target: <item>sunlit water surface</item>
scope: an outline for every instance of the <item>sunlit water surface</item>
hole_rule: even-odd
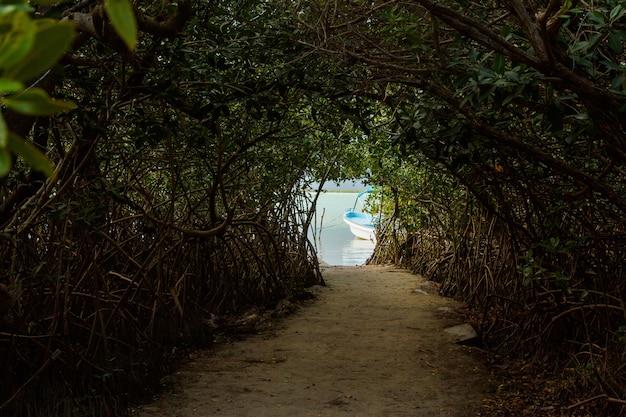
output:
[[[343,222],[343,213],[354,206],[356,201],[356,210],[362,210],[362,198],[357,201],[358,192],[323,192],[318,199],[315,220],[309,235],[316,246],[319,259],[331,265],[363,265],[372,254],[375,244],[367,240],[357,239],[350,231],[348,225]]]

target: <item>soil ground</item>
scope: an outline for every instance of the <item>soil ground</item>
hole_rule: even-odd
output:
[[[437,295],[435,289],[422,277],[392,267],[362,266],[358,267],[326,267],[322,273],[328,287],[314,287],[315,301],[299,307],[295,312],[255,335],[196,354],[172,376],[172,390],[138,411],[139,417],[248,417],[346,416],[375,417],[391,416],[432,417],[464,417],[480,415],[481,402],[488,390],[489,378],[482,354],[473,348],[455,343],[455,337],[443,330],[463,322],[464,305]]]

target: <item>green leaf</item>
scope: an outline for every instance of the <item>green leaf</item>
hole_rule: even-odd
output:
[[[509,94],[502,102],[502,106],[504,106],[511,102],[514,99],[519,95],[517,94]]]
[[[588,49],[589,45],[589,41],[579,41],[569,46],[569,52],[573,54],[574,53]]]
[[[17,135],[9,131],[8,138],[8,146],[14,153],[20,156],[34,169],[42,172],[47,176],[52,178],[55,174],[54,170],[54,166],[50,160],[46,157],[44,153],[39,150],[35,146],[21,138]]]
[[[131,4],[129,0],[105,0],[105,10],[115,30],[131,51],[135,50],[137,43],[138,32],[136,18]]]
[[[32,49],[25,58],[21,60],[18,64],[6,70],[3,76],[23,81],[31,79],[39,75],[53,66],[69,48],[74,36],[74,27],[72,23],[68,22],[57,22],[51,19],[42,19],[37,21],[38,29],[35,39],[35,43]]]
[[[4,177],[5,176],[10,172],[12,165],[12,159],[11,155],[8,151],[7,149],[1,148],[0,149],[0,177]]]
[[[501,35],[504,39],[508,39],[512,32],[512,28],[510,26],[506,25],[501,28]]]
[[[616,71],[620,73],[624,72],[626,69],[626,65],[622,65],[619,63],[606,60],[601,60],[600,63],[610,70]]]
[[[626,13],[626,9],[624,9],[620,3],[616,7],[611,10],[609,17],[610,21],[613,22],[622,18]]]
[[[0,4],[0,16],[3,16],[22,11],[29,12],[33,12],[34,8],[27,4]]]
[[[589,14],[589,19],[593,21],[600,24],[604,24],[605,22],[605,17],[603,13],[599,10],[595,10],[590,13]]]
[[[598,47],[604,38],[604,35],[599,33],[600,34],[592,35],[591,37],[588,42],[589,42],[587,50],[588,53],[593,53]]]
[[[28,115],[47,116],[70,110],[75,108],[75,104],[70,102],[50,98],[43,89],[33,88],[16,95],[2,99],[3,103],[9,108],[19,113]]]
[[[612,51],[616,53],[617,54],[621,53],[623,46],[622,41],[622,37],[620,32],[616,33],[611,33],[608,37],[608,44]]]
[[[495,58],[494,65],[494,71],[499,74],[503,74],[506,62],[505,58],[503,54],[497,54]]]
[[[593,68],[593,64],[590,60],[580,57],[573,56],[572,59],[575,63],[581,67],[586,68]]]
[[[7,145],[8,128],[5,120],[1,113],[0,114],[0,149],[5,149]]]
[[[506,71],[505,73],[504,71],[504,76],[508,79],[519,82],[520,80],[520,76],[518,72],[514,71]]]
[[[24,89],[24,84],[18,81],[11,79],[0,77],[0,94],[4,94],[13,93],[20,91]]]
[[[37,27],[26,13],[16,13],[10,17],[10,21],[6,22],[9,18],[2,19],[6,25],[8,30],[4,35],[0,44],[0,68],[6,68],[15,65],[27,56],[32,49],[35,43]]]

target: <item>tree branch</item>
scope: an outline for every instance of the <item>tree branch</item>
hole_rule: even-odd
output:
[[[596,191],[622,211],[626,212],[626,203],[623,198],[607,185],[600,180],[562,161],[555,158],[536,147],[523,142],[521,138],[509,132],[503,132],[491,126],[480,118],[474,111],[467,106],[461,106],[460,102],[446,87],[434,82],[422,82],[418,85],[445,101],[466,118],[476,130],[485,136],[502,144],[517,150],[546,165],[570,177],[574,180],[586,185],[592,190]]]
[[[163,20],[135,11],[138,28],[141,32],[150,34],[159,37],[177,37],[182,36],[181,32],[185,24],[191,16],[193,10],[190,0],[179,1],[178,11],[167,19]],[[103,6],[99,5],[88,13],[80,12],[70,12],[65,15],[64,19],[74,22],[77,31],[91,36],[115,47],[120,41],[118,36],[106,17]]]
[[[175,14],[165,20],[160,20],[156,18],[139,13],[137,15],[137,21],[139,30],[153,35],[159,37],[177,37],[182,36],[182,30],[185,24],[192,14],[193,9],[190,0],[178,1],[178,8]]]
[[[430,11],[432,15],[436,16],[442,21],[446,23],[463,35],[480,43],[488,48],[505,55],[512,59],[536,68],[541,62],[538,57],[529,54],[523,51],[506,41],[498,34],[487,28],[480,22],[449,8],[440,5],[428,0],[413,0],[420,5]]]
[[[536,24],[532,21],[531,17],[527,11],[526,7],[522,4],[521,0],[508,0],[504,2],[506,7],[507,7],[514,13],[533,48],[538,59],[543,62],[547,62],[552,60],[549,54],[541,34],[537,28]]]

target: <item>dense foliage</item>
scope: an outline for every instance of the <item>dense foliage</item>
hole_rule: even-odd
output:
[[[622,1],[490,1],[486,2],[414,0],[375,4],[355,2],[335,8],[320,8],[310,21],[324,22],[311,28],[317,34],[315,46],[319,52],[361,67],[361,89],[377,95],[380,108],[375,122],[388,136],[367,141],[370,153],[392,169],[381,170],[375,182],[389,186],[396,226],[384,231],[375,259],[399,261],[441,283],[443,292],[464,298],[484,313],[480,327],[485,343],[500,352],[512,352],[528,358],[546,358],[572,382],[572,390],[593,397],[597,413],[620,414],[626,396],[624,366],[626,312],[624,221],[626,197],[624,112],[626,108],[625,61],[626,3]]]
[[[1,149],[0,158],[14,169],[0,181],[0,349],[2,356],[0,411],[12,415],[79,415],[89,409],[114,415],[167,369],[175,347],[211,342],[215,317],[268,306],[321,279],[305,231],[310,218],[304,191],[311,179],[367,177],[382,190],[389,213],[373,260],[399,262],[441,283],[442,292],[464,298],[482,314],[481,335],[488,348],[534,360],[549,360],[600,413],[618,415],[626,398],[624,245],[626,198],[624,111],[626,107],[626,2],[567,0],[328,2],[134,2],[138,37],[114,28],[103,2],[91,0],[37,7],[30,17],[74,22],[76,35],[70,52],[37,82],[43,93],[77,104],[72,112],[38,118],[3,110],[8,130],[47,154],[57,173],[48,177]]]
[[[99,1],[85,1],[38,8],[34,16],[74,22],[77,34],[72,50],[37,82],[50,94],[76,104],[75,111],[48,118],[36,118],[4,112],[10,130],[46,152],[57,174],[48,176],[16,158],[11,172],[0,180],[0,258],[1,300],[0,347],[3,372],[0,377],[0,412],[4,415],[122,415],[128,403],[159,388],[159,380],[182,347],[211,344],[220,324],[251,309],[262,310],[320,280],[316,258],[305,234],[310,217],[307,182],[329,174],[337,158],[337,141],[346,129],[323,97],[314,95],[323,88],[328,69],[312,61],[292,62],[302,52],[283,31],[292,31],[284,14],[264,5],[165,3],[136,4],[138,43],[133,53],[120,41]]]

